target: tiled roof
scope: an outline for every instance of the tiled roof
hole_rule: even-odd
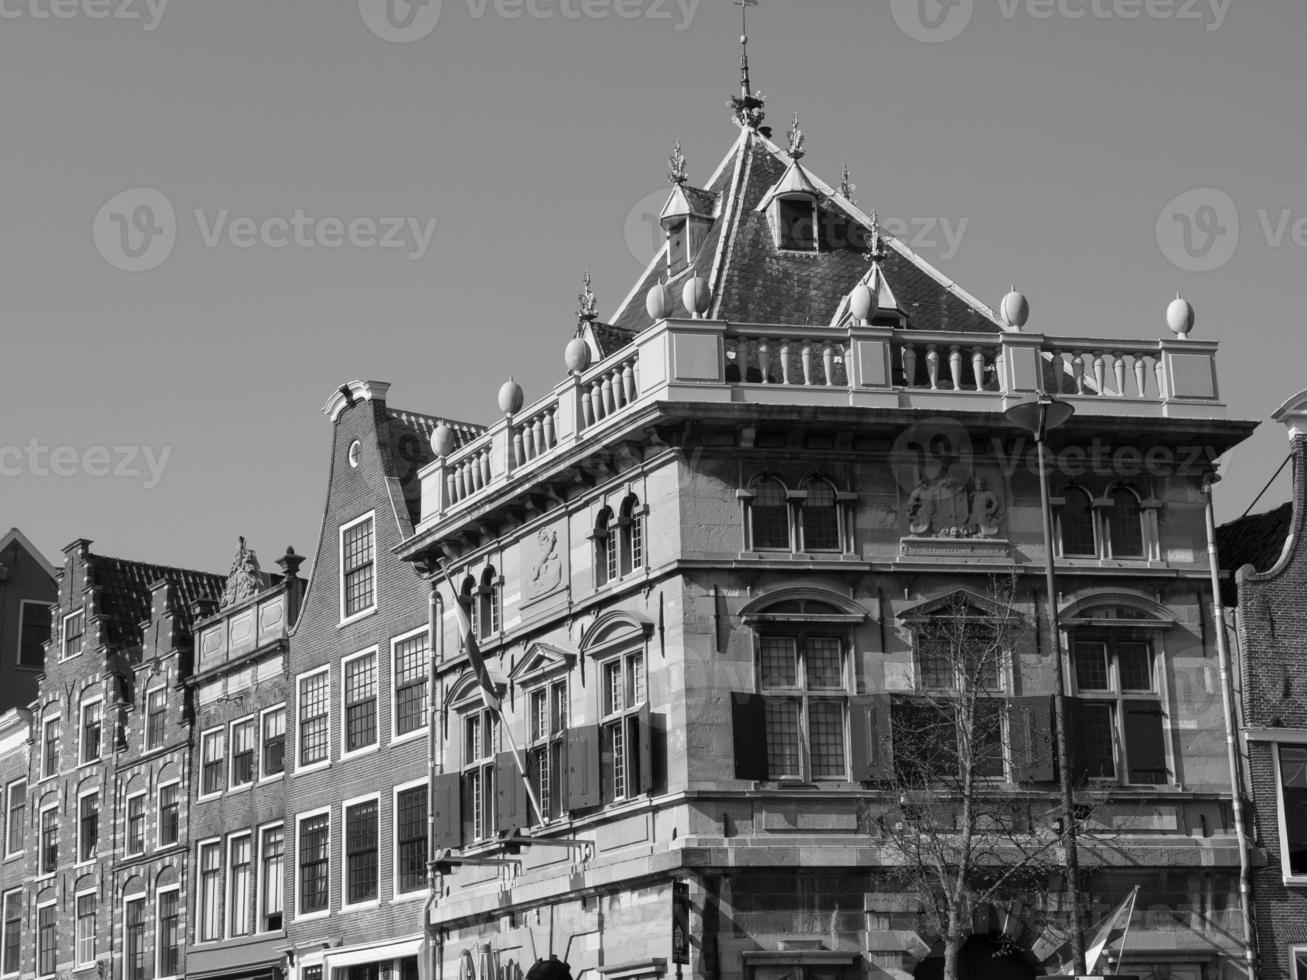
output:
[[[1237,585],[1234,578],[1239,569],[1246,565],[1252,565],[1257,572],[1264,572],[1271,568],[1280,557],[1292,526],[1294,505],[1290,502],[1268,512],[1246,516],[1217,528],[1217,547],[1221,566],[1230,573],[1230,577],[1222,582],[1222,600],[1227,607],[1237,604]]]
[[[93,585],[98,591],[98,611],[107,621],[104,641],[114,647],[135,646],[141,642],[143,624],[151,618],[152,600],[150,586],[163,579],[171,584],[174,609],[179,625],[188,631],[191,626],[191,604],[198,599],[217,600],[225,587],[226,575],[157,565],[92,554]]]
[[[590,326],[594,338],[600,349],[600,357],[604,358],[623,348],[632,341],[638,332],[628,327],[621,327],[597,321],[593,321]]]
[[[420,521],[420,488],[419,471],[436,458],[430,444],[432,433],[442,422],[453,428],[457,446],[463,446],[486,431],[486,427],[451,419],[387,408],[389,432],[382,435],[383,450],[389,454],[389,472],[398,483],[411,522],[415,525]]]
[[[709,280],[714,299],[713,318],[738,323],[818,325],[831,324],[849,292],[861,281],[870,268],[865,239],[871,220],[814,175],[803,171],[823,198],[821,209],[839,221],[848,221],[847,242],[816,253],[787,252],[776,247],[767,213],[758,209],[769,194],[793,168],[787,156],[774,144],[753,132],[742,134],[706,190],[723,198],[716,221],[690,267],[668,283],[679,308],[680,285],[693,274]],[[911,329],[997,333],[1001,330],[991,310],[963,291],[897,240],[885,234],[886,254],[880,267]],[[612,325],[637,332],[651,325],[644,306],[646,291],[665,274],[665,255],[660,255],[648,267],[628,299],[612,318]]]

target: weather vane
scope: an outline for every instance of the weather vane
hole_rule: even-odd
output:
[[[793,128],[787,133],[788,143],[788,156],[797,161],[805,155],[804,147],[805,137],[799,125],[800,121],[799,113],[795,111],[793,119]]]
[[[843,167],[843,171],[841,183],[839,189],[839,193],[852,204],[857,204],[856,200],[853,195],[856,191],[856,185],[851,182],[851,174],[846,162]]]
[[[739,123],[743,126],[761,133],[765,137],[770,137],[770,130],[762,125],[765,115],[763,109],[765,102],[762,93],[753,91],[751,82],[748,55],[747,8],[758,5],[758,0],[732,0],[735,5],[741,7],[742,12],[741,57],[740,72],[741,78],[739,95],[732,97],[729,103]]]
[[[583,326],[586,322],[591,322],[597,318],[597,298],[593,292],[591,286],[592,282],[590,270],[587,268],[583,278],[584,288],[583,292],[579,295],[578,326]]]
[[[682,151],[681,143],[679,138],[675,140],[673,153],[669,160],[669,180],[676,185],[683,185],[687,180],[687,161]]]

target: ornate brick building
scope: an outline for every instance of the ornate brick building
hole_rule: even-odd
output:
[[[43,667],[44,645],[50,634],[50,608],[57,596],[56,570],[18,528],[12,528],[0,537],[0,710],[25,706],[35,697],[37,679]]]

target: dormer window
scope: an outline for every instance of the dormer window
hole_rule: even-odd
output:
[[[667,270],[669,277],[673,277],[686,269],[706,239],[713,223],[714,197],[707,191],[682,184],[676,187],[659,217],[660,223],[668,239]]]
[[[776,203],[777,211],[778,245],[782,250],[811,252],[817,250],[817,209],[815,201],[804,197],[780,198]]]
[[[666,230],[668,245],[668,275],[676,275],[688,265],[690,259],[689,246],[689,237],[687,229],[688,219],[670,220],[666,226]]]

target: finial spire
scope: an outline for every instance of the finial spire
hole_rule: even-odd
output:
[[[805,137],[800,127],[800,119],[799,114],[796,110],[793,117],[793,128],[787,133],[788,145],[788,155],[797,162],[805,155],[804,147]]]
[[[740,73],[740,94],[732,97],[729,103],[740,125],[756,131],[766,137],[770,137],[772,131],[762,125],[765,115],[763,109],[765,102],[761,92],[755,92],[752,86],[748,56],[747,9],[757,5],[759,0],[733,0],[734,4],[740,7],[742,12],[741,56]]]
[[[878,219],[878,211],[872,210],[871,215],[872,230],[868,240],[868,251],[865,256],[872,261],[878,261],[884,258],[885,252]]]
[[[682,151],[681,141],[677,138],[674,143],[674,150],[672,155],[669,159],[669,178],[671,183],[680,186],[687,182],[687,160]]]
[[[843,166],[842,180],[839,189],[839,193],[852,204],[857,204],[856,200],[853,195],[856,191],[856,185],[851,182],[851,174],[846,161]]]
[[[578,320],[578,327],[582,327],[587,323],[597,319],[597,298],[591,288],[592,280],[589,268],[587,268],[583,278],[584,290],[579,296],[579,306],[577,314]]]

